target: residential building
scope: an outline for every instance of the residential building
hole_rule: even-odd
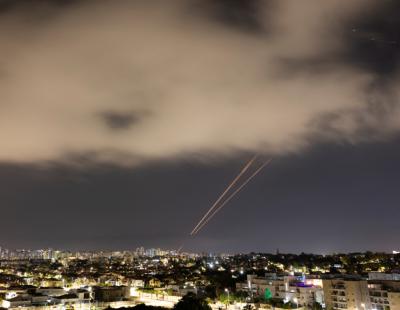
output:
[[[274,274],[267,274],[266,277],[257,277],[254,275],[247,275],[247,283],[237,283],[237,290],[247,291],[254,295],[263,296],[267,298],[277,298],[282,299],[285,303],[290,302],[299,306],[312,306],[315,301],[323,305],[323,290],[321,286],[306,283],[301,281],[296,276],[290,276],[278,277]]]
[[[341,310],[345,309],[354,310],[360,310],[371,309],[369,301],[369,294],[367,280],[332,279],[323,279],[323,287],[325,303],[328,310]]]

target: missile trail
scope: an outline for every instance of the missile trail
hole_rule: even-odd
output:
[[[180,253],[183,248],[185,244],[184,243],[182,244],[181,245],[177,251],[177,253]]]
[[[272,159],[270,159],[267,161],[256,170],[251,176],[247,178],[245,182],[240,185],[226,200],[214,210],[212,214],[203,222],[201,224],[198,228],[194,230],[193,234],[195,235],[196,234],[214,217],[216,213],[222,209],[229,201],[247,185],[260,171],[272,161]]]
[[[228,186],[225,190],[214,203],[208,211],[201,219],[191,232],[190,235],[193,235],[196,230],[202,223],[213,210],[228,192],[237,182],[241,176],[245,173],[255,160],[257,157],[257,155],[255,155],[242,169],[241,171]]]
[[[224,201],[221,205],[216,208],[213,212],[200,226],[194,233],[195,234],[196,234],[210,221],[212,217],[226,205],[237,193],[241,191],[241,189],[245,187],[264,167],[270,163],[272,159],[271,159],[266,162],[260,167],[243,183]]]

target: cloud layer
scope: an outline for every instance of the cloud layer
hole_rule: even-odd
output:
[[[396,78],[378,86],[376,73],[352,65],[339,57],[349,48],[343,32],[351,31],[351,22],[372,12],[377,4],[372,1],[295,1],[255,2],[251,12],[248,7],[226,18],[216,14],[229,8],[203,5],[198,1],[152,1],[150,5],[131,1],[95,1],[79,2],[67,7],[50,6],[44,2],[34,7],[25,4],[11,9],[0,16],[0,142],[0,162],[31,162],[64,161],[72,157],[84,155],[95,161],[107,161],[117,164],[139,164],[148,160],[161,160],[192,155],[203,157],[226,156],[240,152],[259,152],[278,154],[302,150],[318,138],[354,142],[386,137],[396,133],[400,126],[400,118]]]

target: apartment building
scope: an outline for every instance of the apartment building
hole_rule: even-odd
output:
[[[270,296],[270,298],[277,298],[282,299],[285,303],[290,302],[299,306],[311,307],[315,301],[323,305],[323,291],[321,286],[310,284],[300,281],[296,276],[288,276],[278,277],[275,275],[268,275],[264,277],[257,277],[254,275],[247,275],[247,282],[237,284],[237,290],[240,290],[250,292],[256,296]]]

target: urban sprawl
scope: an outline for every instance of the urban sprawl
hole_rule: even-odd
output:
[[[15,309],[56,310],[77,309],[88,310],[112,308],[131,307],[140,304],[170,308],[174,307],[184,296],[193,296],[206,301],[211,309],[265,309],[392,310],[400,310],[400,254],[395,251],[391,253],[376,253],[372,252],[322,255],[310,254],[282,254],[277,250],[275,254],[257,253],[231,255],[227,254],[198,254],[139,248],[133,251],[61,251],[49,249],[41,250],[8,250],[0,247],[0,308]]]

